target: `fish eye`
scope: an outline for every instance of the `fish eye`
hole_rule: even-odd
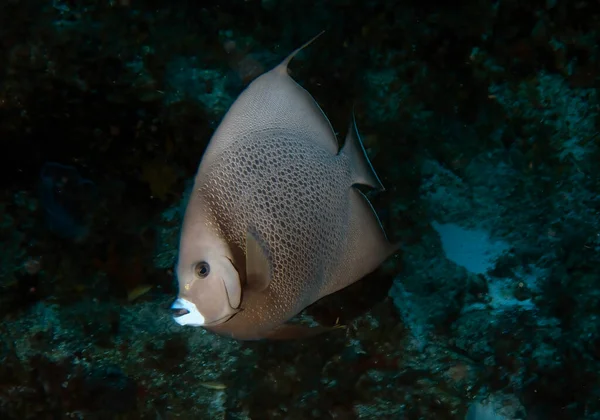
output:
[[[198,263],[195,266],[195,275],[200,278],[206,278],[208,275],[210,271],[210,266],[207,262],[203,261]]]

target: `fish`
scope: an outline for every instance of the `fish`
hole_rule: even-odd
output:
[[[389,241],[375,211],[359,185],[380,191],[385,190],[373,168],[362,144],[353,112],[344,144],[340,150],[332,125],[314,98],[289,75],[288,65],[297,54],[317,38],[319,34],[286,57],[282,62],[250,83],[229,108],[213,134],[200,161],[181,227],[178,257],[175,270],[179,289],[178,295],[171,307],[173,319],[180,325],[202,327],[216,334],[238,340],[285,339],[305,338],[333,329],[325,326],[310,327],[288,321],[319,299],[347,287],[373,271],[400,247]]]
[[[136,300],[147,293],[151,290],[153,286],[151,285],[145,284],[141,284],[143,285],[139,285],[128,291],[127,298],[127,302],[132,302]]]
[[[203,387],[208,389],[217,390],[222,390],[227,389],[227,385],[221,382],[209,381],[211,382],[200,382],[199,384]]]

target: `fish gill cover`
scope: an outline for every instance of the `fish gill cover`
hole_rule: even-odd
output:
[[[599,12],[594,2],[557,0],[525,2],[317,1],[310,5],[290,0],[178,2],[33,0],[0,4],[0,136],[2,148],[0,201],[0,419],[82,418],[299,419],[600,419],[600,195]],[[367,154],[387,191],[370,198],[390,239],[402,242],[402,251],[364,279],[310,306],[298,319],[303,323],[346,326],[307,340],[240,342],[174,323],[169,308],[178,293],[174,273],[183,214],[201,156],[221,118],[246,85],[324,28],[326,32],[290,64],[291,74],[317,101],[332,123],[341,145],[353,110]]]

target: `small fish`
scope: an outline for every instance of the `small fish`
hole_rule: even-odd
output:
[[[152,285],[147,285],[143,284],[145,285],[140,285],[134,288],[128,292],[127,298],[128,302],[132,302],[144,295],[152,289]]]
[[[200,385],[205,388],[215,390],[223,390],[227,388],[227,385],[223,383],[217,382],[201,382]]]
[[[373,169],[360,140],[354,119],[350,123],[345,143],[340,150],[331,124],[312,96],[288,75],[288,64],[297,53],[313,41],[316,37],[292,53],[276,67],[254,80],[233,103],[213,135],[200,163],[183,221],[176,272],[180,294],[172,306],[174,320],[181,325],[201,326],[218,334],[241,340],[301,338],[332,329],[323,327],[312,328],[287,322],[312,303],[357,281],[374,270],[398,248],[388,241],[377,216],[366,197],[354,185],[359,184],[383,191],[383,186]]]

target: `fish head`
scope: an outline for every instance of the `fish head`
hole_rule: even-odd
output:
[[[179,287],[179,293],[178,298],[171,307],[174,319],[179,325],[202,326],[214,326],[224,323],[241,310],[242,288],[238,272],[234,265],[227,245],[223,239],[211,232],[203,229],[199,231],[192,229],[192,235],[189,231],[182,235],[176,271]],[[184,232],[186,227],[184,223]]]

